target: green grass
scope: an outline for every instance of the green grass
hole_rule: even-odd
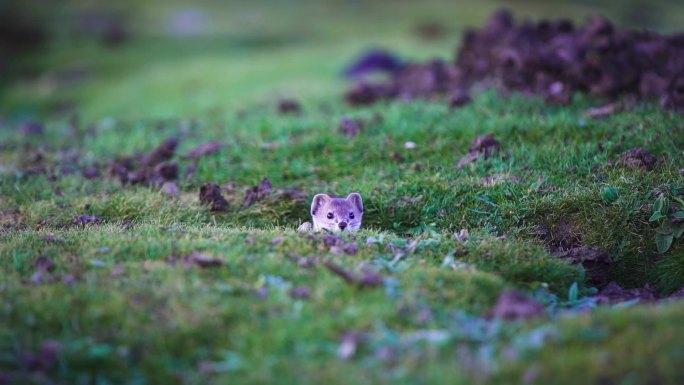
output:
[[[679,195],[684,184],[684,118],[648,103],[600,120],[587,120],[582,111],[603,102],[578,95],[570,106],[550,106],[537,99],[483,91],[466,107],[450,111],[445,100],[405,102],[350,109],[340,98],[345,83],[338,76],[345,62],[365,46],[382,43],[412,58],[450,57],[462,27],[479,23],[494,5],[472,5],[431,1],[420,5],[410,2],[343,5],[339,3],[296,3],[309,24],[281,16],[288,4],[205,6],[214,22],[207,36],[178,41],[163,35],[162,22],[175,5],[136,8],[137,38],[114,50],[63,35],[44,50],[18,59],[38,72],[85,63],[92,73],[88,81],[70,88],[50,88],[45,77],[7,79],[0,90],[0,110],[9,123],[0,127],[0,377],[11,373],[13,383],[147,383],[473,383],[683,383],[677,368],[682,359],[680,321],[684,306],[678,302],[548,315],[532,322],[504,323],[486,318],[502,290],[513,289],[563,302],[576,281],[582,294],[592,293],[583,270],[552,256],[538,234],[538,226],[566,225],[582,244],[607,250],[615,262],[608,278],[630,288],[650,284],[662,295],[684,286],[684,245],[677,239],[664,255],[656,252],[656,224],[648,221],[658,194]],[[63,171],[94,164],[102,168],[115,157],[148,151],[171,135],[180,139],[176,160],[182,173],[192,162],[178,156],[198,144],[218,139],[225,147],[199,160],[194,174],[179,181],[180,195],[173,199],[147,186],[123,186],[108,176],[90,180]],[[308,215],[310,198],[322,191],[344,196],[355,190],[364,197],[364,229],[344,239],[359,246],[356,255],[333,255],[320,239],[295,232]],[[356,288],[321,266],[303,267],[290,260],[292,255],[330,260],[353,272],[374,271],[386,278],[379,288]],[[459,170],[454,167],[475,136],[490,132],[502,143],[502,153]],[[199,203],[199,186],[208,181],[233,185],[227,212],[213,213]],[[653,171],[629,170],[616,164],[620,153],[640,145],[661,159]],[[48,340],[61,346],[55,363],[41,373],[27,367],[28,356]],[[445,39],[425,44],[410,29],[424,20],[437,20],[452,28]],[[521,2],[520,9],[534,15],[566,13],[574,17],[596,8]],[[265,176],[272,181],[275,193],[252,206],[243,207],[243,193]],[[24,138],[16,131],[19,119],[37,117],[47,123],[44,137]],[[197,252],[221,259],[222,267],[207,268],[167,262]],[[360,136],[350,140],[336,131],[343,116],[366,119],[367,123]],[[280,95],[302,100],[302,115],[278,115],[274,103]],[[56,102],[74,101],[81,121],[74,129],[68,117],[52,112]],[[55,262],[55,270],[40,283],[32,282],[40,255]],[[355,353],[346,360],[339,357],[340,344],[350,331],[359,334]],[[24,175],[34,153],[41,152],[49,175]],[[257,31],[234,20],[250,12],[268,28]],[[73,216],[98,215],[103,223],[76,226]],[[291,187],[300,190],[306,199],[292,199],[277,192]],[[615,188],[618,198],[609,203],[600,196],[603,187]],[[661,27],[668,30],[680,8],[673,5]],[[291,298],[291,288],[309,288],[309,299]],[[469,239],[459,243],[454,233],[467,228]],[[619,6],[607,4],[607,13],[620,16]],[[66,7],[55,12],[55,21],[69,13]],[[495,177],[495,185],[482,184],[483,177]],[[401,153],[403,162],[392,160],[391,153]],[[416,143],[414,150],[403,147],[408,140]]]

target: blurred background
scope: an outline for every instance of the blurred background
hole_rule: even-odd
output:
[[[271,103],[279,98],[292,97],[307,102],[338,98],[347,83],[341,75],[342,68],[367,48],[383,47],[409,59],[452,58],[465,28],[480,26],[494,10],[503,7],[511,9],[516,18],[569,17],[580,22],[595,14],[602,14],[624,26],[668,32],[680,28],[684,15],[684,2],[673,0],[608,0],[556,1],[540,0],[478,1],[456,0],[389,0],[371,1],[351,0],[167,1],[107,1],[1,0],[0,5],[0,120],[11,121],[32,118],[54,118],[78,115],[87,122],[111,116],[121,118],[162,118],[223,115],[248,105]]]

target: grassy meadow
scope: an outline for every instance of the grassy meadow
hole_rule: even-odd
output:
[[[539,228],[569,232],[579,244],[606,250],[613,261],[606,279],[628,289],[649,286],[661,297],[684,287],[684,240],[675,238],[665,253],[658,250],[656,208],[664,200],[681,210],[684,197],[684,116],[645,102],[602,119],[587,118],[584,111],[605,101],[577,94],[568,106],[549,105],[540,99],[481,90],[467,106],[451,110],[445,100],[382,103],[367,107],[350,107],[341,97],[348,83],[340,74],[346,64],[366,48],[382,46],[412,60],[452,59],[464,28],[479,26],[493,9],[509,5],[517,16],[570,16],[577,20],[599,11],[623,23],[672,31],[684,10],[678,3],[656,3],[643,19],[633,15],[641,5],[543,2],[341,1],[319,2],[305,0],[240,3],[119,2],[110,6],[126,15],[131,37],[115,48],[69,32],[66,23],[94,2],[69,0],[54,10],[42,8],[34,13],[55,35],[44,47],[12,58],[0,90],[0,384],[220,384],[237,383],[350,384],[404,383],[499,384],[684,384],[683,303],[679,300],[598,306],[589,299],[598,290],[582,268],[553,255]],[[122,184],[104,171],[112,159],[144,153],[171,137],[179,139],[173,161],[179,166],[178,193],[172,194],[157,186]],[[334,240],[296,230],[309,216],[310,199],[321,191],[343,196],[355,191],[364,198],[363,230]],[[515,289],[544,305],[543,316],[507,323],[490,315],[501,293]],[[474,138],[490,132],[502,143],[499,154],[456,169]],[[620,153],[641,146],[659,159],[651,172],[619,165]],[[201,184],[219,183],[229,206],[225,212],[213,212],[198,199]],[[274,191],[251,205],[244,204],[245,191],[267,177]],[[366,285],[347,281],[324,266],[328,260],[356,275],[382,278]],[[221,142],[220,150],[194,160],[181,155],[209,140]],[[337,129],[343,117],[365,120],[363,131],[352,139]],[[446,26],[441,38],[425,41],[414,31],[423,22]],[[202,21],[188,33],[169,21],[181,10]],[[303,106],[300,114],[278,113],[279,99],[294,98]],[[24,135],[19,130],[26,118],[44,123],[43,135]],[[99,176],[85,177],[82,169],[98,168]]]

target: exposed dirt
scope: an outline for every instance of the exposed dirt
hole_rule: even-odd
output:
[[[399,57],[388,51],[379,49],[375,49],[367,51],[358,58],[345,69],[345,76],[352,78],[356,78],[365,76],[376,73],[395,73],[403,68],[404,64],[403,61]]]
[[[583,266],[589,283],[596,286],[601,287],[607,283],[608,275],[612,265],[612,260],[609,254],[603,249],[596,247],[590,247],[582,244],[581,239],[581,231],[569,222],[560,221],[549,227],[538,225],[536,229],[536,234],[548,245],[550,253],[573,264],[579,264]]]
[[[597,299],[599,304],[612,304],[629,301],[637,299],[641,302],[653,302],[657,299],[656,294],[652,288],[647,285],[643,288],[631,289],[624,289],[612,281],[600,291],[594,298]]]
[[[211,182],[207,182],[200,187],[199,199],[202,204],[209,205],[211,211],[225,211],[228,207],[228,203],[224,197],[222,196],[220,187],[215,183]]]
[[[177,163],[168,161],[174,157],[178,143],[178,139],[174,138],[169,138],[158,145],[158,146],[148,153],[135,156],[120,157],[111,161],[107,167],[107,174],[118,179],[123,184],[147,184],[155,186],[159,186],[166,181],[177,179],[179,172]]]
[[[604,250],[596,247],[578,246],[565,251],[558,251],[554,254],[561,258],[566,260],[571,263],[576,264],[581,264],[584,268],[587,279],[590,284],[601,287],[606,284],[607,276],[611,266],[612,261],[608,253]]]
[[[653,155],[641,147],[636,147],[625,152],[620,155],[618,163],[626,167],[634,169],[640,169],[646,171],[652,170],[657,162],[657,158]]]
[[[250,206],[270,195],[272,192],[272,184],[268,178],[264,177],[259,184],[253,187],[246,190],[244,199],[243,204],[246,206]]]
[[[453,63],[436,61],[408,64],[391,73],[389,81],[358,82],[344,95],[349,104],[368,104],[385,99],[431,98],[442,95],[450,95],[450,103],[454,108],[470,101],[468,94],[471,87],[478,83],[497,86],[501,91],[540,95],[550,102],[568,103],[573,93],[580,92],[616,99],[628,95],[647,100],[658,100],[663,106],[684,111],[684,34],[662,35],[651,31],[627,30],[616,26],[603,17],[595,17],[582,26],[576,26],[572,21],[565,19],[516,22],[509,11],[501,10],[494,13],[488,22],[479,30],[470,30],[465,33]],[[622,104],[606,105],[588,114],[596,117],[605,116],[621,109]]]

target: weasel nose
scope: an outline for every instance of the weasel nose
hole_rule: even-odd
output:
[[[347,223],[345,222],[340,222],[338,225],[341,230],[343,230],[347,227]]]

